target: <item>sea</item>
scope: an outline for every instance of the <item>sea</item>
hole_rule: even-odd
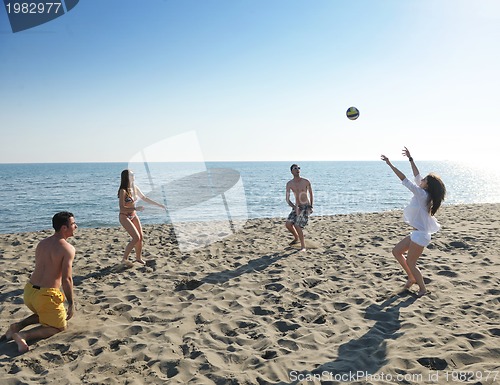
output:
[[[119,210],[117,197],[121,171],[128,168],[135,172],[137,185],[145,196],[166,206],[166,210],[146,202],[137,202],[145,209],[139,213],[142,224],[156,224],[198,221],[210,222],[231,219],[286,218],[290,211],[285,199],[285,185],[292,177],[290,170],[291,162],[205,162],[201,163],[66,163],[0,164],[0,233],[30,232],[51,229],[51,218],[58,211],[69,211],[73,213],[80,228],[120,227],[118,216]],[[310,180],[314,196],[314,215],[327,215],[380,212],[403,209],[411,198],[411,194],[383,161],[305,161],[299,163],[302,177]],[[495,164],[488,167],[449,161],[422,161],[416,163],[422,175],[433,172],[441,176],[447,188],[446,205],[500,202],[500,173]],[[408,161],[393,162],[407,176],[413,175]]]

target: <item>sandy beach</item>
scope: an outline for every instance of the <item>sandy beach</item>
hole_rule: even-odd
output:
[[[284,218],[249,220],[240,231],[201,248],[185,252],[179,249],[170,225],[145,225],[144,266],[137,265],[127,270],[119,262],[129,237],[122,228],[79,229],[70,241],[77,251],[74,267],[74,280],[77,311],[67,330],[48,339],[32,343],[30,352],[20,355],[14,342],[0,342],[0,384],[259,384],[454,384],[467,381],[473,384],[500,384],[500,204],[444,206],[437,216],[442,228],[418,262],[431,293],[419,299],[414,293],[400,293],[407,278],[391,254],[392,247],[411,230],[402,220],[402,211],[322,217],[312,215],[304,234],[312,247],[305,254],[287,245],[291,239],[284,226]],[[11,323],[29,315],[29,310],[23,305],[22,290],[34,266],[34,249],[39,241],[53,232],[0,234],[0,326],[2,335]]]

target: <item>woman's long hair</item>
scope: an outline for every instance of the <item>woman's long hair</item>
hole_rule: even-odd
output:
[[[443,182],[440,177],[432,173],[427,176],[427,188],[426,190],[429,194],[429,211],[432,216],[435,214],[440,207],[442,202],[445,198],[446,192],[446,188]]]
[[[126,195],[130,197],[132,196],[132,190],[131,192],[132,187],[130,184],[130,172],[127,168],[121,172],[121,182],[118,191],[117,195],[119,198],[120,190],[124,189],[126,191]]]

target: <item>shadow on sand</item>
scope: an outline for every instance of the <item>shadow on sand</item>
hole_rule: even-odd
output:
[[[390,297],[380,304],[372,304],[365,309],[364,319],[375,320],[375,324],[364,334],[339,346],[337,360],[323,364],[310,371],[297,371],[290,375],[291,383],[280,382],[279,385],[291,384],[297,384],[308,378],[320,380],[322,384],[330,384],[342,382],[364,381],[364,378],[354,377],[361,372],[365,375],[375,375],[387,362],[387,340],[393,340],[398,338],[404,333],[397,333],[401,326],[400,309],[410,306],[416,301],[417,297],[408,292],[402,292]]]
[[[221,284],[229,281],[244,274],[255,272],[260,272],[281,259],[286,258],[293,254],[298,252],[298,250],[294,250],[283,253],[278,252],[251,260],[247,263],[233,270],[223,270],[225,271],[211,273],[199,280],[193,279],[184,279],[176,283],[175,291],[188,290],[193,290],[205,283],[212,284]]]

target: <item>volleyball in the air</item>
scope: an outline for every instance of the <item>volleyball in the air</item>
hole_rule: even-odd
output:
[[[346,116],[351,120],[356,120],[359,116],[359,110],[355,107],[349,107],[347,111],[346,112]]]

